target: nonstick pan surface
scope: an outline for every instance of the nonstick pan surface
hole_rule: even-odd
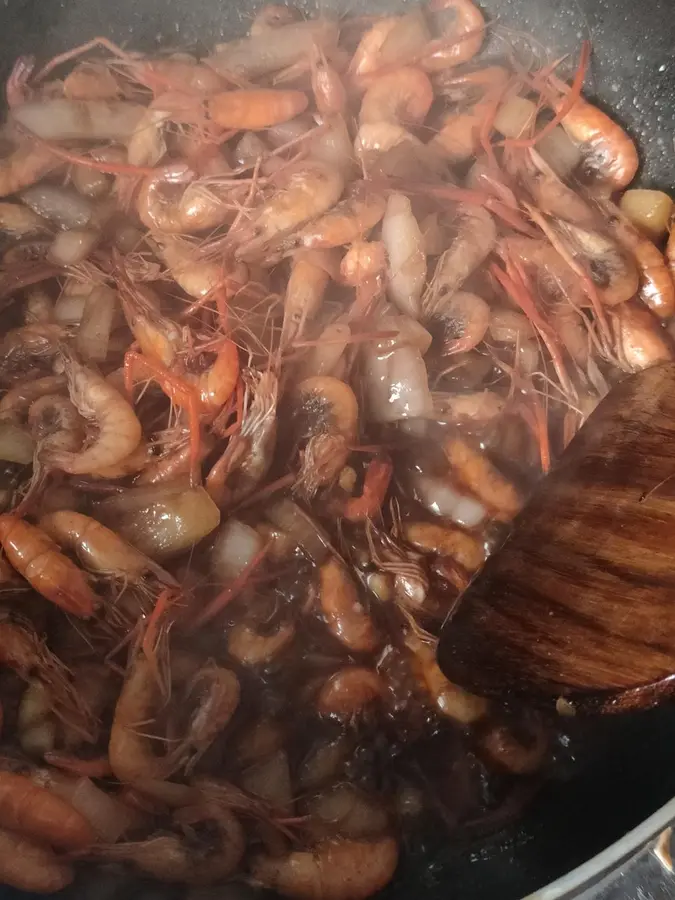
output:
[[[540,888],[585,861],[625,834],[675,795],[675,708],[666,708],[573,727],[571,744],[560,749],[566,760],[558,779],[542,787],[521,818],[491,836],[434,834],[410,847],[396,881],[384,892],[388,900],[401,900],[424,893],[425,900],[482,900],[489,897],[512,900]],[[637,139],[642,156],[641,184],[675,191],[675,0],[484,0],[483,8],[504,34],[509,30],[531,33],[557,57],[570,52],[573,66],[582,39],[591,39],[594,54],[585,92],[614,114]],[[243,0],[0,0],[0,76],[4,78],[18,54],[32,53],[43,59],[99,34],[130,47],[149,50],[159,47],[208,49],[214,42],[244,34],[258,3]],[[357,14],[405,9],[405,4],[374,0],[321,0],[320,10]],[[139,880],[124,890],[123,900],[154,900],[166,896]],[[74,900],[83,900],[83,885],[77,883],[66,892]],[[0,887],[0,900],[21,896]],[[301,0],[299,4],[310,14],[316,7]],[[98,896],[90,883],[87,898]]]

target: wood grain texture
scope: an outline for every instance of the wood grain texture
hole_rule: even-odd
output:
[[[491,695],[518,695],[548,704],[563,694],[580,708],[609,711],[652,705],[675,690],[675,400],[675,364],[665,364],[627,378],[608,395],[570,445],[554,471],[540,483],[503,547],[492,557],[465,592],[451,620],[445,625],[439,648],[439,663],[450,679],[474,691]]]

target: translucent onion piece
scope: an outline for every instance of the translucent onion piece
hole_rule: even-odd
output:
[[[253,528],[237,519],[231,518],[217,531],[211,553],[211,570],[214,576],[221,581],[226,582],[233,580],[249,565],[262,548],[264,544],[264,540],[260,533]]]
[[[120,101],[74,101],[55,99],[31,101],[12,108],[12,118],[21,125],[44,140],[110,140],[124,142],[130,137],[145,110],[142,105]]]
[[[107,359],[110,334],[117,303],[117,293],[106,285],[96,285],[85,300],[81,322],[76,337],[76,347],[85,359],[101,362]]]
[[[89,229],[72,229],[57,234],[51,246],[47,256],[48,260],[60,266],[76,265],[85,260],[100,241],[101,236],[98,231]]]
[[[326,557],[330,550],[330,543],[328,537],[320,526],[315,523],[302,509],[289,499],[283,499],[266,510],[266,515],[269,520],[292,538],[307,554],[316,565],[320,564]]]
[[[76,229],[83,228],[88,225],[94,213],[94,207],[90,200],[83,197],[73,189],[46,183],[38,183],[22,191],[20,195],[22,201],[40,216],[51,221],[62,229]]]

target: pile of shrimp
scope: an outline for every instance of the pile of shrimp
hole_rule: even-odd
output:
[[[8,82],[0,177],[0,460],[0,706],[0,881],[32,892],[51,892],[70,884],[79,865],[107,861],[182,887],[237,880],[303,900],[361,900],[386,887],[414,836],[495,827],[555,762],[556,724],[540,714],[508,711],[447,681],[434,658],[440,626],[536,485],[613,384],[626,374],[673,358],[675,237],[667,237],[672,200],[659,191],[627,190],[639,164],[630,136],[581,94],[591,48],[583,45],[578,59],[551,60],[531,41],[521,51],[468,0],[430,0],[402,16],[304,20],[291,6],[264,6],[244,38],[219,45],[202,60],[183,51],[148,57],[97,38],[42,64],[21,57]]]

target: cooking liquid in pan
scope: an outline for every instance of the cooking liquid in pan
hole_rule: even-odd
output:
[[[508,59],[509,31],[501,21],[483,58],[481,15],[470,3],[436,5],[386,25],[393,62],[369,49],[382,23],[343,21],[339,46],[335,24],[293,24],[290,58],[266,67],[255,44],[218,47],[202,69],[186,58],[147,60],[104,46],[105,67],[72,60],[54,70],[17,65],[7,90],[20,151],[2,172],[13,207],[6,207],[4,388],[7,511],[0,519],[8,597],[24,597],[20,621],[12,599],[2,622],[10,669],[4,677],[7,795],[39,776],[48,793],[80,808],[64,771],[98,778],[89,811],[99,842],[73,837],[78,857],[129,862],[147,874],[178,883],[218,882],[240,871],[291,896],[365,897],[390,882],[402,847],[412,861],[431,832],[456,845],[515,819],[546,777],[564,772],[573,753],[566,730],[532,712],[500,710],[446,682],[434,662],[435,634],[463,586],[595,404],[621,375],[673,357],[668,327],[675,295],[662,251],[670,209],[668,197],[620,195],[634,177],[638,159],[631,139],[577,95],[590,58],[583,43],[578,67],[556,68],[534,43]],[[59,837],[6,814],[4,841],[28,860],[35,839],[51,844],[36,874],[6,868],[0,880],[35,890],[55,889],[72,877]],[[281,59],[285,45],[276,12],[256,18],[253,29]],[[97,426],[82,450],[89,404]],[[73,103],[83,99],[93,104],[84,123]]]

